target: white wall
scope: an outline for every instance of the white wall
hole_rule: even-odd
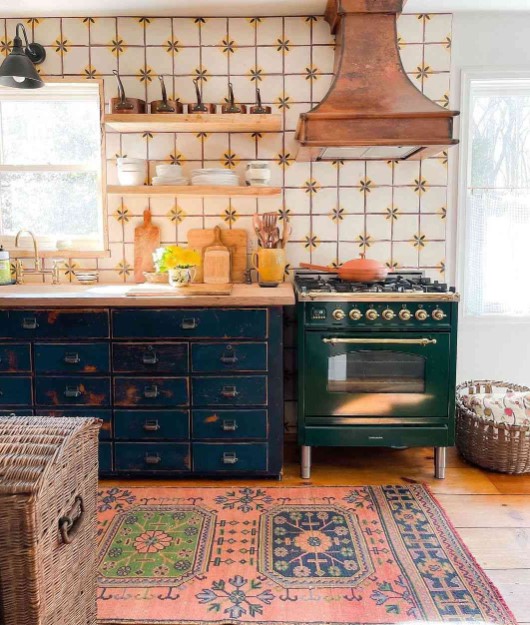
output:
[[[489,67],[497,70],[505,68],[522,68],[530,71],[530,11],[522,13],[455,13],[453,20],[453,39],[451,88],[452,94],[452,108],[460,108],[460,85],[462,68]],[[460,324],[458,381],[483,378],[507,380],[530,385],[530,321],[508,322],[485,322],[463,318]],[[448,257],[454,260],[448,264],[450,274],[447,278],[452,282],[456,280],[457,272],[456,235],[459,212],[457,187],[458,171],[458,157],[453,158],[451,183],[452,199]],[[527,283],[521,288],[529,288]]]

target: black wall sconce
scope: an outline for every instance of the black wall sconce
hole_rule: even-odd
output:
[[[18,23],[16,27],[16,31],[12,50],[5,59],[0,67],[0,85],[22,89],[30,89],[41,88],[45,84],[35,69],[34,64],[40,64],[46,59],[46,52],[43,46],[37,43],[29,43],[24,24]],[[24,50],[20,30],[23,33],[26,46]]]

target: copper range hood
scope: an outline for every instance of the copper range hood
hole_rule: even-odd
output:
[[[396,18],[402,12],[405,0],[328,0],[325,17],[336,37],[335,77],[330,90],[321,103],[309,112],[301,115],[296,136],[301,145],[296,159],[302,161],[370,160],[416,160],[435,155],[458,143],[453,137],[453,120],[459,113],[438,106],[419,91],[405,73],[398,50]]]

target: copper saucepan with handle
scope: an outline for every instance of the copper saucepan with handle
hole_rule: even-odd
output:
[[[366,259],[362,255],[360,258],[348,261],[340,266],[335,268],[305,263],[300,263],[300,267],[308,269],[337,274],[340,279],[351,282],[376,282],[385,280],[388,274],[389,270],[385,265],[375,260]]]

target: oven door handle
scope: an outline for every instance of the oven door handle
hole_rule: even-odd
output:
[[[419,345],[424,347],[437,344],[437,340],[425,338],[417,339],[385,339],[351,338],[322,338],[323,343],[333,345],[341,344],[362,345]]]

